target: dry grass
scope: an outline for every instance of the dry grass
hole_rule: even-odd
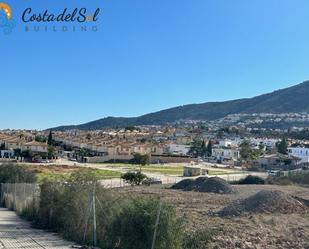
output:
[[[239,185],[235,187],[237,192],[232,194],[224,195],[176,190],[167,189],[159,186],[129,188],[120,190],[140,196],[143,195],[151,195],[160,196],[165,200],[173,204],[177,209],[178,214],[184,218],[186,222],[186,227],[191,230],[202,229],[206,227],[218,231],[207,248],[228,248],[232,249],[241,248],[264,248],[271,249],[284,248],[288,249],[293,248],[298,249],[309,248],[309,214],[282,214],[278,213],[268,214],[254,214],[246,217],[224,218],[211,216],[210,213],[218,211],[237,200],[246,198],[253,195],[262,190],[280,190],[287,194],[309,200],[309,189],[297,186],[256,185]]]
[[[32,164],[23,166],[30,170],[35,172],[37,174],[38,182],[42,182],[45,179],[50,179],[48,180],[55,179],[66,178],[70,176],[72,173],[81,169],[86,169],[82,167],[75,166],[61,165],[38,165]],[[121,176],[121,173],[115,171],[99,169],[85,168],[87,169],[85,170],[94,171],[96,175],[99,179],[103,179],[118,178]]]

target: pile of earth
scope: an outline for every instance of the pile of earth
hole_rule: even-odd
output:
[[[186,191],[208,192],[216,193],[225,194],[233,193],[234,191],[233,187],[223,179],[218,177],[209,177],[211,178],[205,177],[200,177],[195,180],[191,179],[186,179],[179,182],[172,186],[172,189],[180,189]]]
[[[262,190],[254,195],[242,200],[237,201],[232,203],[217,213],[220,216],[240,216],[244,214],[257,213],[281,213],[285,214],[298,213],[306,213],[308,210],[305,203],[281,191],[276,190],[272,191],[268,190]]]

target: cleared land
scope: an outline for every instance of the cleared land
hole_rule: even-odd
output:
[[[130,170],[138,170],[141,168],[142,172],[149,173],[156,173],[165,175],[176,176],[182,176],[183,174],[184,165],[180,165],[168,164],[164,165],[152,164],[144,166],[141,166],[133,164],[119,164],[115,163],[117,164],[94,164],[93,166],[99,167],[102,168],[110,168],[129,171]],[[209,169],[209,175],[227,175],[238,174],[242,172],[243,171],[231,169],[227,169],[211,168],[213,169]]]
[[[46,165],[32,164],[28,164],[23,167],[25,167],[35,172],[38,178],[38,182],[42,182],[45,179],[56,179],[65,178],[69,177],[72,173],[78,170],[82,169],[82,167],[75,166],[61,165]],[[119,178],[121,175],[121,173],[117,171],[110,170],[104,169],[99,169],[85,168],[85,170],[88,170],[94,172],[97,177],[102,180],[106,179]]]
[[[202,193],[190,191],[174,190],[165,188],[161,186],[125,188],[120,190],[132,195],[147,195],[158,196],[171,203],[177,208],[179,215],[184,217],[187,229],[196,230],[207,229],[214,232],[213,238],[210,244],[204,248],[225,248],[234,249],[238,248],[257,249],[267,248],[268,249],[289,248],[300,249],[309,248],[309,213],[299,213],[291,211],[291,213],[285,214],[279,212],[263,213],[253,213],[245,216],[225,217],[221,217],[213,214],[234,203],[240,200],[245,199],[263,190],[274,191],[280,191],[290,196],[299,198],[309,200],[309,189],[304,187],[294,186],[260,185],[235,185],[235,192],[231,194],[222,194]]]

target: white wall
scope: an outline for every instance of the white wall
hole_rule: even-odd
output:
[[[288,149],[288,153],[290,156],[294,156],[299,158],[301,159],[301,163],[305,162],[309,162],[309,148],[299,147],[289,147]]]
[[[188,151],[189,153],[190,147],[191,146],[180,144],[168,144],[167,146],[167,150],[173,155],[187,155]]]

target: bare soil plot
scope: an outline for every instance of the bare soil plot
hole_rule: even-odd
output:
[[[292,208],[299,203],[294,200],[309,200],[309,189],[297,186],[256,185],[238,185],[234,187],[236,191],[230,194],[219,194],[167,189],[160,186],[126,188],[119,190],[131,195],[141,195],[158,196],[171,203],[175,206],[180,216],[184,217],[187,229],[195,230],[207,227],[216,231],[213,241],[209,244],[207,248],[227,248],[232,249],[241,248],[272,249],[289,248],[300,249],[309,248],[309,208],[297,209],[283,213],[275,209],[270,208],[267,212],[256,212],[244,216],[224,217],[209,215],[221,210],[234,203],[238,203],[247,198],[249,198],[261,191],[271,191],[270,200],[273,195],[278,199],[278,195],[273,193],[280,193],[278,201],[280,202],[292,199]],[[262,195],[262,199],[266,196]]]

